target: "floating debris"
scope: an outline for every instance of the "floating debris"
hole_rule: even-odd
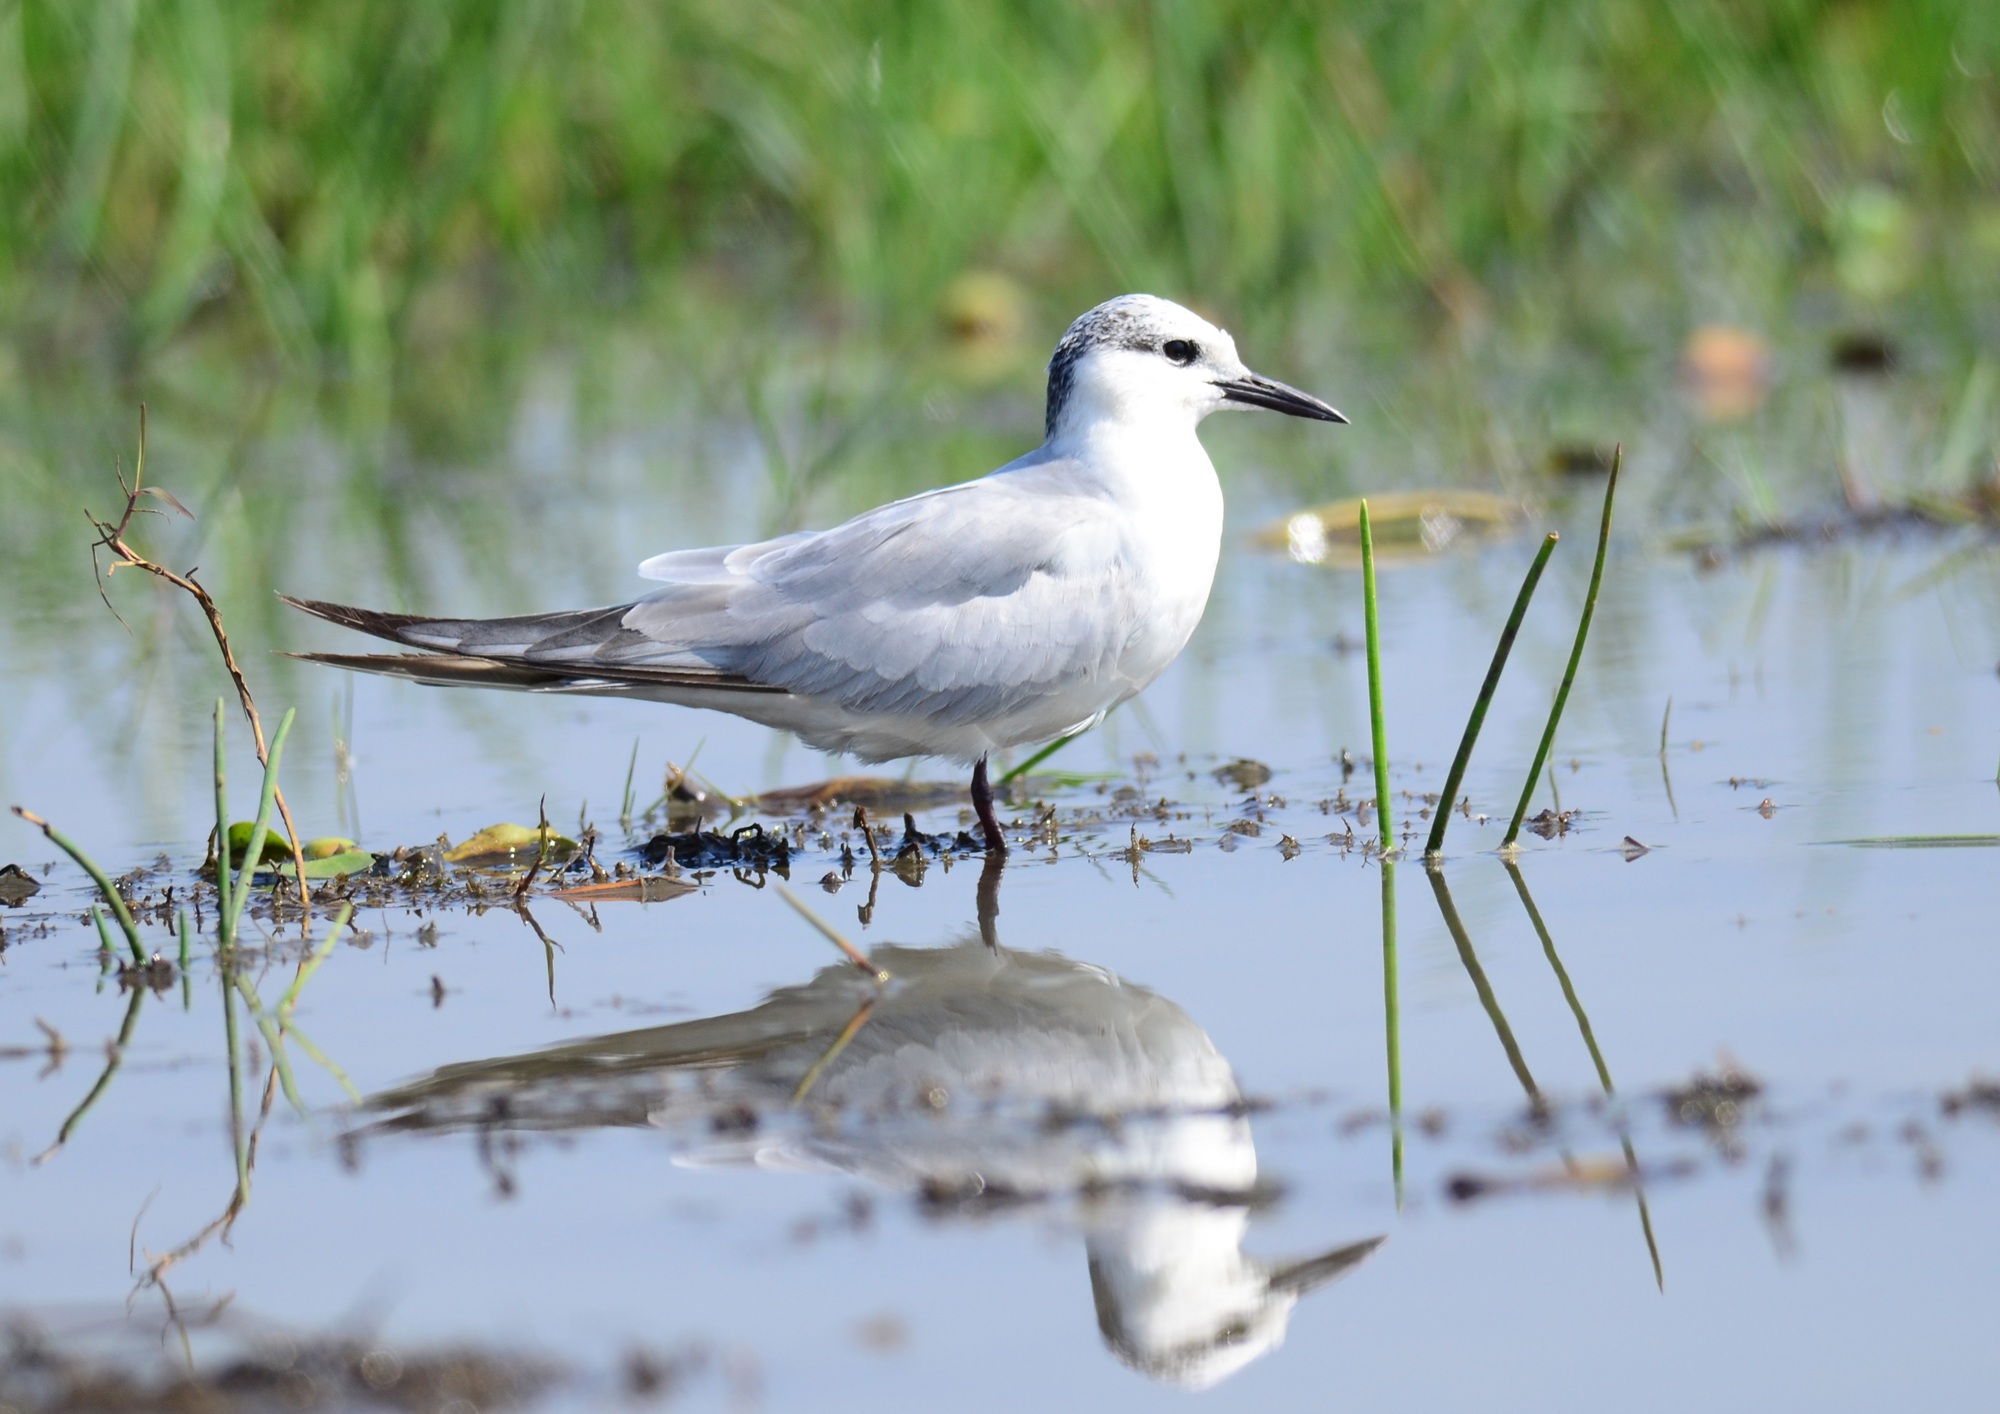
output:
[[[1948,1092],[1941,1098],[1940,1107],[1945,1115],[1955,1117],[1967,1111],[1979,1111],[2000,1119],[2000,1082],[1975,1076],[1962,1091]]]
[[[1639,1170],[1623,1154],[1576,1159],[1567,1163],[1548,1166],[1524,1175],[1495,1175],[1463,1170],[1448,1177],[1444,1185],[1445,1196],[1454,1203],[1466,1203],[1484,1198],[1529,1192],[1593,1192],[1626,1190],[1656,1178],[1689,1176],[1697,1170],[1694,1162],[1684,1160]]]
[[[1518,518],[1523,510],[1517,500],[1467,488],[1377,494],[1368,498],[1377,559],[1418,558],[1441,552],[1463,536],[1491,532]],[[1256,534],[1256,544],[1283,551],[1297,562],[1351,568],[1359,565],[1359,498],[1350,498],[1303,510]]]
[[[687,879],[665,874],[652,875],[637,875],[624,879],[611,879],[552,891],[550,896],[569,901],[590,903],[616,901],[661,902],[698,891],[698,885]]]
[[[1713,1129],[1730,1129],[1741,1122],[1749,1105],[1763,1090],[1762,1083],[1726,1059],[1715,1074],[1697,1073],[1687,1085],[1669,1090],[1662,1096],[1672,1118],[1684,1125]]]
[[[27,1315],[10,1317],[0,1352],[0,1407],[23,1411],[56,1411],[197,1410],[233,1414],[272,1410],[433,1409],[501,1410],[532,1405],[574,1377],[554,1361],[469,1347],[400,1350],[386,1344],[347,1337],[294,1337],[274,1329],[255,1333],[226,1333],[231,1348],[192,1367],[160,1359],[157,1333],[150,1342],[137,1336],[107,1351],[103,1339],[62,1341]],[[197,1324],[197,1330],[217,1320],[211,1315]]]
[[[768,870],[788,879],[792,847],[783,831],[767,831],[761,823],[751,823],[727,833],[707,830],[656,834],[638,849],[648,866],[658,868],[670,859],[679,867],[692,869],[749,868],[761,872]]]
[[[1261,762],[1246,758],[1238,758],[1212,770],[1211,774],[1215,779],[1241,792],[1251,792],[1269,782],[1273,777],[1272,768]]]
[[[1540,813],[1524,822],[1527,829],[1545,840],[1551,840],[1569,833],[1577,812],[1573,810],[1557,812],[1551,809],[1545,809]]]
[[[19,906],[39,891],[41,886],[16,864],[10,863],[0,867],[0,903],[9,906]]]

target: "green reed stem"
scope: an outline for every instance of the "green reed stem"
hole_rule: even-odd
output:
[[[20,806],[11,808],[15,815],[40,829],[48,839],[75,861],[91,878],[119,924],[135,963],[145,964],[146,956],[133,915],[105,872],[79,847],[40,816]],[[113,951],[108,932],[100,916],[96,921],[105,951]]]
[[[1035,767],[1041,764],[1080,736],[1081,731],[1059,738],[1049,743],[1018,765],[1000,776],[994,784],[999,787],[1004,787],[1024,776]]]
[[[620,826],[623,831],[629,832],[631,828],[634,799],[634,788],[637,758],[641,741],[636,737],[628,765],[628,771],[621,800]]]
[[[1397,1205],[1401,1210],[1404,1194],[1404,1137],[1402,1121],[1402,1080],[1400,1066],[1400,1041],[1398,963],[1394,859],[1385,856],[1382,861],[1381,905],[1383,948],[1383,974],[1389,1111],[1392,1137],[1392,1172]]]
[[[64,1120],[53,1143],[32,1161],[36,1166],[44,1163],[65,1145],[76,1127],[110,1085],[121,1066],[148,988],[142,982],[132,988],[131,999],[116,1040],[110,1047],[105,1067],[91,1089]]]
[[[1598,543],[1591,577],[1573,648],[1535,757],[1507,832],[1502,842],[1503,850],[1515,844],[1534,790],[1552,748],[1554,736],[1580,663],[1600,591],[1612,525],[1615,493],[1622,464],[1622,443],[1615,451],[1604,498]]]
[[[178,969],[184,1012],[192,1010],[192,987],[190,969],[192,938],[192,925],[188,910],[184,907],[178,910],[177,927],[179,948],[178,957]]]
[[[1442,869],[1430,869],[1428,877],[1448,931],[1509,1063],[1535,1111],[1541,1113],[1545,1103],[1512,1030],[1506,1019],[1449,891]]]
[[[296,717],[296,708],[287,710],[273,737],[265,766],[258,810],[247,845],[245,856],[232,891],[227,933],[231,940],[236,936],[268,833],[276,796],[280,761],[284,744]],[[226,829],[220,842],[226,861],[227,838]]]
[[[233,983],[234,963],[226,954],[219,969],[224,1007],[232,1148],[236,1166],[238,1195],[248,1195],[248,1153],[243,1131],[242,1112],[241,1054],[236,1013],[236,1000]]]
[[[1550,531],[1529,568],[1502,633],[1464,731],[1458,750],[1448,773],[1425,848],[1426,857],[1440,856],[1460,785],[1490,705],[1538,582],[1560,536]]]
[[[283,1045],[283,1034],[276,1022],[264,1007],[254,985],[239,971],[234,976],[234,986],[243,998],[250,1015],[264,1038],[285,1095],[297,1113],[304,1116],[308,1111],[297,1089]]]
[[[302,963],[294,979],[278,1003],[277,1014],[289,1027],[289,1016],[305,984],[330,954],[351,918],[354,906],[350,903],[343,906],[330,925],[324,939]]]
[[[229,825],[226,780],[226,712],[224,700],[217,698],[214,719],[214,776],[216,811],[216,880],[219,946],[226,950],[233,941],[231,899],[230,852],[228,842]]]
[[[283,1033],[297,1044],[306,1055],[328,1072],[341,1087],[352,1103],[363,1104],[364,1097],[342,1068],[321,1051],[297,1025],[291,1017],[287,1016],[282,1019]]]
[[[1359,503],[1359,534],[1363,576],[1364,610],[1370,715],[1376,785],[1376,803],[1382,850],[1387,856],[1394,848],[1392,828],[1386,744],[1386,726],[1383,702],[1376,578],[1371,520],[1366,498]]]
[[[1502,860],[1552,968],[1590,1056],[1607,1100],[1616,1101],[1615,1085],[1586,1012],[1544,920],[1515,861],[1503,856]],[[1663,1268],[1635,1146],[1621,1119],[1620,1126],[1621,1145],[1636,1199],[1637,1209],[1658,1289],[1664,1290]]]

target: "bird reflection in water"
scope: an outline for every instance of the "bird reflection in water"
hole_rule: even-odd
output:
[[[373,1131],[566,1131],[613,1126],[652,1126],[670,1135],[681,1163],[844,1173],[948,1207],[1000,1207],[999,1200],[1075,1198],[1102,1337],[1121,1360],[1151,1377],[1196,1389],[1220,1381],[1281,1343],[1292,1309],[1303,1295],[1343,1274],[1375,1250],[1379,1236],[1296,1261],[1265,1262],[1242,1248],[1257,1185],[1257,1162],[1246,1107],[1230,1066],[1181,1007],[1104,969],[1049,952],[997,947],[988,899],[979,934],[942,947],[881,946],[871,956],[893,979],[884,987],[848,964],[828,966],[803,985],[781,988],[747,1011],[599,1037],[532,1053],[454,1065],[370,1101]]]

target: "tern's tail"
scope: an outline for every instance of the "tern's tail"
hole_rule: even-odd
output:
[[[355,654],[301,653],[290,656],[355,670],[403,677],[428,684],[548,691],[611,693],[665,688],[678,690],[777,691],[679,655],[667,655],[656,641],[623,625],[631,605],[485,620],[441,619],[390,613],[280,595],[284,602],[316,617],[418,650],[414,653]]]

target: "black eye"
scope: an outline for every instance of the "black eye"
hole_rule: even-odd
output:
[[[1166,342],[1162,348],[1163,355],[1176,365],[1185,366],[1194,361],[1198,353],[1196,345],[1189,340],[1175,339]]]

